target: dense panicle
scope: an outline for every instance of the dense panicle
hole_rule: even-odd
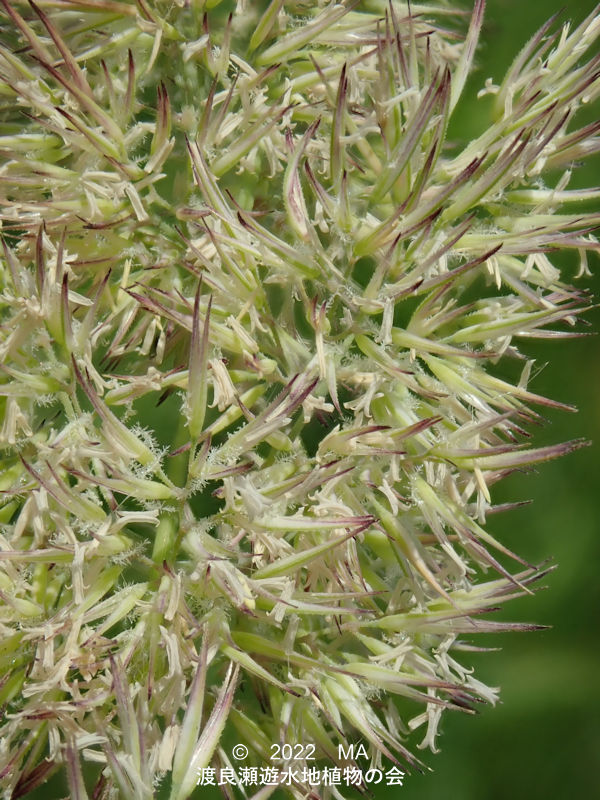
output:
[[[376,767],[382,756],[418,770],[413,745],[434,749],[442,710],[468,711],[497,695],[456,660],[476,632],[536,627],[493,622],[485,614],[530,588],[544,572],[505,547],[488,529],[486,516],[509,507],[493,505],[493,485],[506,475],[575,450],[582,440],[542,447],[527,440],[544,407],[571,408],[528,389],[527,338],[579,335],[579,317],[589,304],[586,293],[565,283],[554,259],[556,249],[576,251],[584,274],[600,215],[577,209],[600,192],[567,188],[574,165],[600,149],[597,124],[577,128],[577,109],[600,93],[599,14],[559,34],[549,24],[526,45],[499,86],[485,85],[495,96],[494,117],[477,138],[464,144],[447,141],[448,125],[459,111],[483,22],[484,1],[477,0],[468,27],[457,9],[384,0],[289,2],[0,0],[0,225],[0,410],[0,665],[0,783],[6,798],[23,797],[63,768],[72,798],[151,798],[161,780],[172,800],[190,797],[202,768],[231,766],[220,739],[228,729],[250,747],[250,765],[268,765],[271,743],[314,745],[317,758],[338,762],[338,748],[359,735]],[[316,796],[299,765],[286,790],[294,797]],[[521,361],[520,378],[506,379],[497,364]],[[341,796],[331,785],[318,796]]]

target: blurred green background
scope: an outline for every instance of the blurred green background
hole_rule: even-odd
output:
[[[495,502],[532,499],[532,505],[489,519],[490,528],[502,541],[535,564],[551,556],[558,568],[544,580],[547,590],[509,604],[493,618],[527,621],[553,626],[548,631],[477,638],[503,650],[470,657],[477,676],[489,685],[501,687],[501,703],[470,719],[461,714],[447,714],[441,725],[440,754],[423,754],[433,773],[405,777],[404,786],[375,791],[376,800],[394,797],[410,800],[450,797],[462,800],[536,800],[540,798],[589,798],[600,795],[600,714],[598,617],[600,610],[600,584],[597,573],[600,562],[600,339],[594,336],[575,340],[524,342],[520,349],[536,359],[536,368],[543,368],[532,383],[532,390],[578,406],[579,414],[549,413],[546,427],[536,432],[538,443],[547,444],[580,437],[592,439],[592,446],[540,467],[539,472],[515,476],[495,486]],[[474,98],[488,76],[498,83],[519,49],[553,12],[561,11],[556,25],[570,19],[578,23],[596,7],[594,1],[581,0],[564,4],[558,0],[488,0],[477,69],[464,93]],[[471,136],[485,129],[487,104],[473,100],[470,114],[467,109],[453,133]],[[600,157],[596,156],[574,173],[570,187],[600,185]],[[589,259],[595,277],[578,281],[600,297],[600,259],[597,254]],[[600,115],[597,103],[580,114],[582,124],[596,120]],[[596,309],[585,315],[593,330],[600,331],[600,312]],[[569,277],[576,271],[575,258],[562,261]]]

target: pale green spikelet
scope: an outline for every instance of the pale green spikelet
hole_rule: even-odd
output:
[[[191,797],[202,770],[231,768],[225,740],[249,747],[248,767],[269,767],[272,743],[315,747],[316,762],[299,760],[285,790],[295,798],[341,796],[344,786],[314,786],[303,768],[340,763],[338,745],[364,741],[373,769],[385,758],[418,770],[414,747],[436,749],[436,729],[444,709],[468,710],[497,696],[457,660],[476,632],[535,628],[491,621],[484,613],[526,591],[543,572],[503,547],[486,526],[495,483],[507,474],[574,450],[585,441],[539,447],[526,440],[543,407],[571,408],[528,389],[527,338],[574,336],[589,298],[563,281],[553,251],[575,250],[585,272],[600,214],[578,210],[600,191],[568,189],[572,168],[600,149],[599,124],[578,127],[576,111],[600,93],[597,11],[574,29],[546,27],[525,46],[495,93],[494,119],[475,141],[448,142],[449,120],[459,113],[483,20],[484,1],[476,0],[468,28],[458,8],[382,1],[222,0],[0,0],[0,215],[3,249],[0,259],[0,784],[4,798],[24,797],[62,769],[72,798],[118,798]],[[497,365],[523,364],[515,383],[501,377]]]

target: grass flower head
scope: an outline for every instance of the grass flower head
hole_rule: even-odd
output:
[[[492,85],[494,118],[478,137],[466,143],[451,140],[447,129],[459,115],[483,20],[485,0],[476,0],[469,20],[446,4],[410,5],[394,0],[232,2],[215,0],[0,0],[0,215],[3,251],[0,261],[0,674],[0,783],[5,799],[24,797],[62,769],[72,798],[120,798],[191,797],[202,769],[231,767],[224,741],[245,742],[253,766],[269,765],[272,743],[313,746],[318,760],[339,764],[338,746],[360,738],[374,767],[385,757],[406,769],[421,768],[414,747],[433,749],[444,710],[467,711],[498,696],[471,673],[468,654],[475,633],[536,627],[490,621],[486,613],[530,588],[544,572],[504,546],[489,529],[495,484],[505,476],[575,450],[582,440],[539,447],[529,437],[545,408],[572,409],[531,389],[528,339],[577,336],[589,297],[563,280],[555,252],[574,250],[585,274],[600,216],[585,209],[600,190],[568,188],[574,167],[600,149],[599,124],[578,126],[577,110],[600,94],[597,11],[575,28],[547,25],[521,50],[500,85]],[[341,796],[335,787],[313,787],[300,775],[284,787],[293,797]]]

